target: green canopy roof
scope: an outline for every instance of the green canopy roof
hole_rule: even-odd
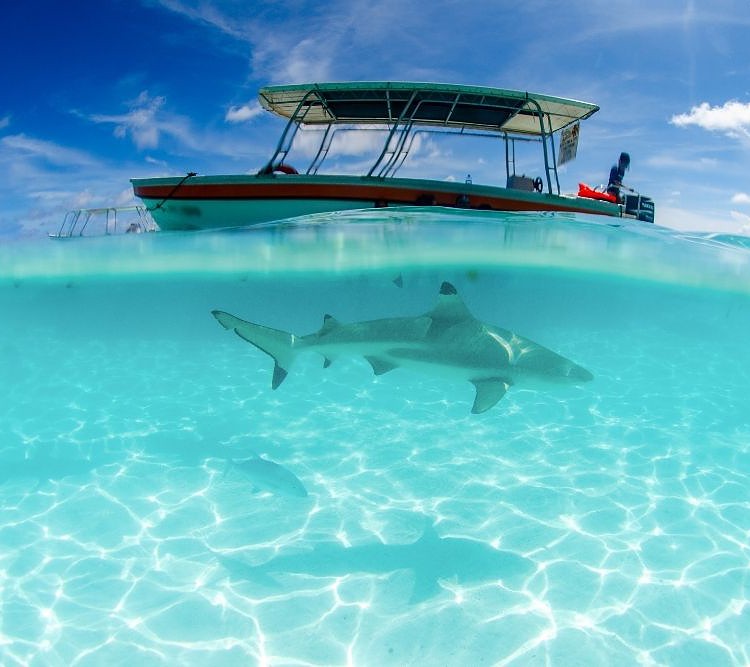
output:
[[[572,123],[587,118],[598,110],[598,106],[590,103],[527,92],[485,87],[443,84],[397,82],[352,82],[348,83],[321,83],[265,87],[259,91],[259,101],[264,108],[283,117],[292,118],[302,124],[372,123],[384,124],[413,122],[418,125],[439,125],[451,128],[462,128],[533,135],[551,134]],[[544,118],[544,131],[540,124],[540,116]]]

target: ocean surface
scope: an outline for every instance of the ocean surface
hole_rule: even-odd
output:
[[[746,238],[677,233],[649,225],[571,216],[410,209],[315,216],[281,225],[206,233],[148,234],[7,243],[0,250],[0,665],[623,665],[750,665],[750,245]],[[341,325],[391,318],[414,322],[435,309],[443,282],[451,284],[472,317],[540,344],[590,371],[594,380],[567,386],[512,386],[498,403],[481,414],[471,413],[476,389],[464,379],[401,367],[377,375],[362,356],[300,354],[274,391],[274,359],[218,324],[213,309],[298,336],[319,332],[327,314]],[[471,343],[455,337],[455,355]]]

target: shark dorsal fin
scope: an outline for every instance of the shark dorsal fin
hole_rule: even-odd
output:
[[[461,298],[456,289],[452,284],[446,281],[442,283],[440,290],[437,304],[428,315],[434,320],[454,320],[473,319],[473,317]]]
[[[320,330],[319,329],[318,335],[324,335],[339,327],[340,323],[334,317],[329,314],[324,315],[323,323]]]

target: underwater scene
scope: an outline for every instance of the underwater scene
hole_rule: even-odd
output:
[[[7,243],[0,250],[0,665],[749,665],[750,655],[750,246],[742,237],[678,233],[650,225],[556,214],[522,214],[413,208],[318,215],[267,226],[197,233],[159,233]]]

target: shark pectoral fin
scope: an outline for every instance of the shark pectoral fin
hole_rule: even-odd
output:
[[[338,355],[333,355],[328,353],[323,355],[323,368],[325,369],[329,368],[338,358]]]
[[[397,365],[392,363],[388,361],[377,357],[371,356],[366,356],[365,358],[369,363],[373,369],[375,375],[381,375],[390,371],[398,367]]]
[[[510,385],[508,382],[500,378],[490,378],[472,381],[476,389],[476,394],[474,403],[472,409],[472,413],[477,414],[481,413],[491,408],[504,396]]]

